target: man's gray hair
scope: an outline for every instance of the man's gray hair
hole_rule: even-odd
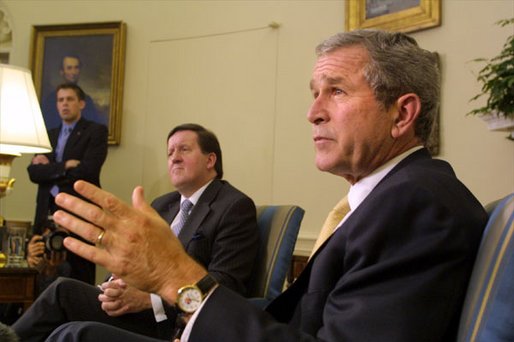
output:
[[[396,33],[377,30],[357,30],[349,32],[339,33],[327,39],[316,47],[316,53],[318,57],[332,52],[340,48],[355,45],[363,46],[368,52],[370,60],[364,71],[364,76],[374,93],[377,100],[387,109],[401,96],[408,93],[414,93],[418,95],[421,101],[421,109],[420,114],[415,124],[415,130],[416,136],[426,143],[432,131],[439,107],[440,97],[440,77],[438,61],[438,56],[434,53],[420,48],[414,39],[402,33]]]

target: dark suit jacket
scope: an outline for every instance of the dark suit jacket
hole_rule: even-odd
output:
[[[227,182],[222,180],[215,179],[205,190],[192,210],[190,215],[178,237],[188,254],[207,269],[210,274],[220,283],[241,294],[246,295],[248,282],[257,253],[259,235],[256,220],[256,209],[252,200]],[[151,204],[154,208],[170,225],[180,208],[180,193],[172,192],[155,199]]]
[[[317,251],[295,283],[269,305],[266,313],[258,310],[225,288],[219,287],[212,295],[198,316],[189,341],[301,341],[318,339],[329,341],[417,341],[454,341],[464,295],[487,216],[479,202],[456,178],[450,166],[445,161],[433,160],[425,149],[412,154],[397,165],[376,187],[326,243]]]
[[[57,162],[55,151],[61,126],[48,131],[50,142],[54,151],[46,154],[50,162],[49,164],[30,164],[27,169],[31,181],[38,184],[38,189],[36,203],[36,211],[34,221],[34,233],[41,234],[47,220],[48,213],[52,213],[53,198],[49,191],[54,185],[58,185],[60,191],[80,197],[73,189],[73,183],[77,180],[85,180],[100,187],[100,172],[107,155],[108,139],[107,127],[81,118],[77,123],[70,135],[64,149],[62,162]],[[93,284],[95,279],[95,268],[94,264],[71,253],[67,253],[67,260],[71,267],[71,277]],[[81,161],[77,167],[65,170],[65,161],[75,159]]]
[[[100,187],[100,172],[107,155],[107,148],[108,144],[107,140],[108,134],[105,126],[81,118],[77,123],[69,137],[63,152],[63,162],[56,162],[56,156],[55,151],[61,126],[48,131],[49,137],[53,150],[52,152],[45,154],[51,163],[47,164],[30,164],[27,169],[31,181],[38,184],[37,203],[34,225],[36,232],[40,232],[41,225],[46,221],[49,208],[50,190],[54,185],[58,185],[61,192],[69,193],[78,196],[73,189],[73,184],[77,179],[85,180]],[[64,167],[66,160],[75,159],[81,161],[78,167],[67,170]]]

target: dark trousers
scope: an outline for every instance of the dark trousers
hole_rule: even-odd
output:
[[[74,321],[92,321],[102,323],[147,336],[169,340],[173,332],[173,328],[174,318],[156,324],[152,308],[138,313],[128,314],[118,317],[110,317],[103,311],[97,298],[100,293],[100,289],[77,280],[65,278],[58,278],[44,291],[30,307],[16,322],[12,328],[23,342],[44,341],[54,330],[63,324]],[[109,339],[99,338],[96,342]]]
[[[97,342],[101,341],[120,342],[162,342],[163,340],[144,336],[114,327],[95,322],[73,322],[63,325],[54,331],[46,341],[47,342]],[[163,341],[171,341],[167,339]]]

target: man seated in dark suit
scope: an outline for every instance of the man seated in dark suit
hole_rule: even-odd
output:
[[[218,140],[213,133],[196,124],[185,124],[176,127],[169,133],[167,141],[168,172],[171,183],[178,190],[154,199],[152,206],[177,236],[185,251],[197,262],[202,265],[217,282],[244,296],[259,247],[255,203],[247,196],[223,180],[222,155]],[[176,310],[168,305],[164,305],[159,297],[127,285],[120,277],[104,283],[98,288],[68,279],[59,279],[45,291],[16,323],[13,328],[23,341],[41,341],[61,324],[70,321],[97,321],[146,335],[169,340],[175,324]],[[182,205],[188,202],[192,204],[192,208],[181,210]]]
[[[158,215],[145,203],[141,186],[134,189],[131,207],[108,193],[86,182],[77,182],[74,189],[100,207],[66,194],[57,196],[57,203],[79,216],[60,211],[54,214],[55,220],[97,245],[93,246],[71,238],[64,240],[67,248],[117,273],[129,284],[144,290],[158,293],[170,304],[176,303],[185,313],[188,322],[181,339],[191,341],[390,341],[399,342],[455,340],[463,300],[487,215],[479,202],[459,180],[447,161],[432,159],[424,145],[430,134],[439,103],[439,72],[432,53],[419,47],[414,39],[402,33],[361,30],[337,34],[319,45],[310,87],[314,99],[307,116],[311,124],[318,168],[344,178],[351,184],[348,196],[349,210],[328,239],[321,243],[296,281],[262,311],[223,285],[217,284],[202,266],[189,257]],[[101,324],[81,322],[62,326],[50,336],[49,341],[93,341],[101,338],[111,341],[155,341],[149,338],[125,333]],[[197,283],[197,288],[186,287]]]
[[[48,135],[53,149],[50,153],[35,155],[27,169],[30,180],[38,185],[34,223],[34,234],[41,235],[48,226],[48,218],[57,208],[54,201],[55,195],[60,192],[64,192],[76,195],[72,184],[77,180],[81,179],[100,186],[100,175],[101,169],[106,159],[108,146],[108,132],[106,126],[87,120],[82,115],[82,111],[86,109],[85,95],[81,88],[75,84],[60,84],[56,89],[56,106],[61,121],[59,126],[48,131]],[[88,283],[93,284],[95,279],[95,265],[90,262],[71,253],[67,253],[66,260],[69,265],[71,277]]]

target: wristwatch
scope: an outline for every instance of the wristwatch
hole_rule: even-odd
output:
[[[193,285],[187,285],[182,287],[178,290],[178,294],[176,303],[179,309],[186,313],[191,314],[195,312],[200,306],[202,302],[205,297],[217,284],[216,280],[208,274],[199,281]]]

